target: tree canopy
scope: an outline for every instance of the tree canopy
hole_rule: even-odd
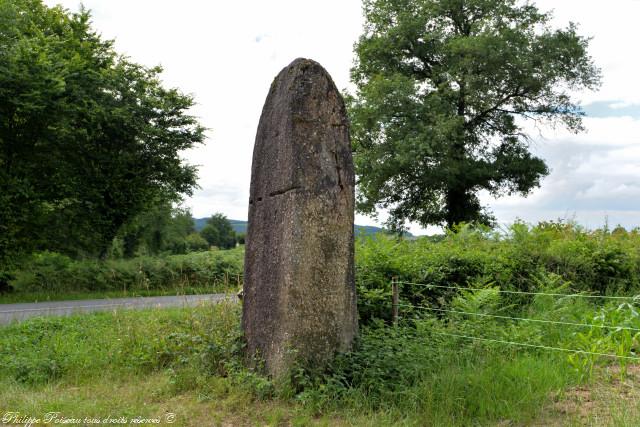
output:
[[[236,246],[236,237],[235,232],[230,222],[224,214],[216,213],[209,218],[206,224],[200,232],[200,235],[207,241],[210,246],[215,246],[222,249],[229,249]]]
[[[195,232],[195,222],[189,209],[181,207],[174,207],[169,201],[145,210],[129,221],[121,228],[110,251],[112,255],[121,255],[125,257],[132,257],[139,254],[152,255],[157,255],[165,253],[176,254],[183,254],[191,251],[191,246],[186,238]]]
[[[581,112],[571,95],[576,90],[597,88],[601,77],[587,51],[589,40],[579,35],[573,23],[562,29],[550,29],[551,14],[540,12],[533,4],[506,0],[364,0],[365,29],[355,47],[356,61],[350,75],[357,88],[355,94],[347,97],[352,128],[358,188],[357,207],[362,213],[375,214],[377,206],[389,210],[389,225],[399,229],[408,221],[451,226],[458,223],[474,221],[490,223],[493,217],[480,204],[478,193],[485,190],[495,196],[515,193],[527,195],[549,171],[545,163],[529,151],[525,122],[564,126],[574,132],[582,131]]]
[[[196,168],[184,163],[178,153],[203,141],[204,130],[188,112],[194,100],[176,90],[163,87],[159,76],[162,69],[143,67],[118,54],[110,41],[105,41],[91,29],[89,12],[71,13],[60,7],[48,8],[38,0],[0,0],[0,264],[7,261],[12,253],[35,249],[51,249],[73,254],[97,255],[105,252],[122,226],[148,207],[162,202],[178,200],[196,186]]]

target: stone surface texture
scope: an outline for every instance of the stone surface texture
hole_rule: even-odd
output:
[[[336,353],[349,350],[358,328],[354,279],[354,190],[355,182],[347,116],[343,100],[331,78],[324,68],[312,60],[297,59],[280,72],[272,84],[262,112],[254,146],[245,263],[243,312],[242,323],[247,344],[247,355],[261,357],[266,373],[276,376],[287,373],[294,363],[317,367],[327,364]]]

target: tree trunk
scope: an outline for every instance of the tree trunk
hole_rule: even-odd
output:
[[[447,183],[445,206],[447,227],[450,229],[455,225],[473,218],[475,213],[469,211],[470,206],[468,193],[464,181],[464,161],[466,153],[465,136],[466,138],[464,126],[460,129],[460,134],[454,135],[454,139],[451,145],[449,155],[456,174],[451,181]],[[462,80],[457,81],[459,87],[459,91],[457,105],[457,114],[464,124],[466,109],[466,82]]]
[[[446,192],[446,197],[445,204],[447,228],[451,229],[455,225],[469,220],[472,214],[473,213],[467,212],[468,201],[469,197],[465,189],[460,187],[451,187]]]

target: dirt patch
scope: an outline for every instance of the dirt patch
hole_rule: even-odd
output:
[[[543,411],[544,416],[531,425],[537,426],[563,426],[572,425],[579,426],[640,425],[635,423],[640,421],[640,365],[628,365],[625,370],[616,364],[598,369],[594,374],[594,379],[589,383],[568,389],[553,396],[553,402]]]

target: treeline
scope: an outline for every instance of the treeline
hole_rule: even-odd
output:
[[[237,277],[231,284],[237,284],[242,273],[242,253],[237,251],[219,251],[215,249],[231,249],[244,243],[244,234],[235,233],[228,219],[221,213],[212,215],[200,232],[196,231],[195,222],[189,209],[164,204],[142,213],[124,226],[114,239],[103,258],[74,256],[74,252],[50,251],[37,251],[12,264],[14,268],[0,269],[0,293],[16,291],[21,292],[42,292],[47,293],[70,292],[159,290],[190,291],[207,289],[224,282],[230,277]]]
[[[361,320],[365,323],[374,318],[389,320],[391,312],[391,279],[418,284],[400,286],[402,300],[413,305],[448,306],[451,298],[459,293],[459,288],[498,288],[504,290],[535,292],[561,289],[560,293],[584,292],[605,295],[628,295],[640,292],[640,229],[628,231],[620,227],[590,231],[572,223],[544,222],[534,226],[518,223],[503,231],[466,225],[444,235],[420,237],[416,239],[401,239],[383,233],[356,239],[356,280]],[[145,256],[147,236],[141,238],[136,257],[128,259],[89,260],[74,260],[64,255],[48,252],[38,254],[9,281],[15,291],[50,291],[56,289],[78,291],[164,288],[168,286],[194,286],[209,285],[208,279],[220,281],[223,276],[232,277],[232,286],[242,279],[244,250],[242,246],[232,250],[196,252],[184,255],[173,255],[167,250],[162,257]],[[179,242],[170,232],[176,224],[189,223],[190,216],[177,216],[173,225],[161,232],[172,238],[164,241],[167,249]],[[517,305],[526,301],[514,300]]]
[[[174,207],[169,204],[164,204],[142,213],[125,225],[115,237],[107,254],[107,258],[130,258],[136,256],[179,254],[208,250],[212,248],[223,249],[230,249],[239,244],[244,244],[244,234],[236,233],[227,217],[220,213],[215,214],[208,218],[204,227],[198,232],[190,210],[180,207]]]

